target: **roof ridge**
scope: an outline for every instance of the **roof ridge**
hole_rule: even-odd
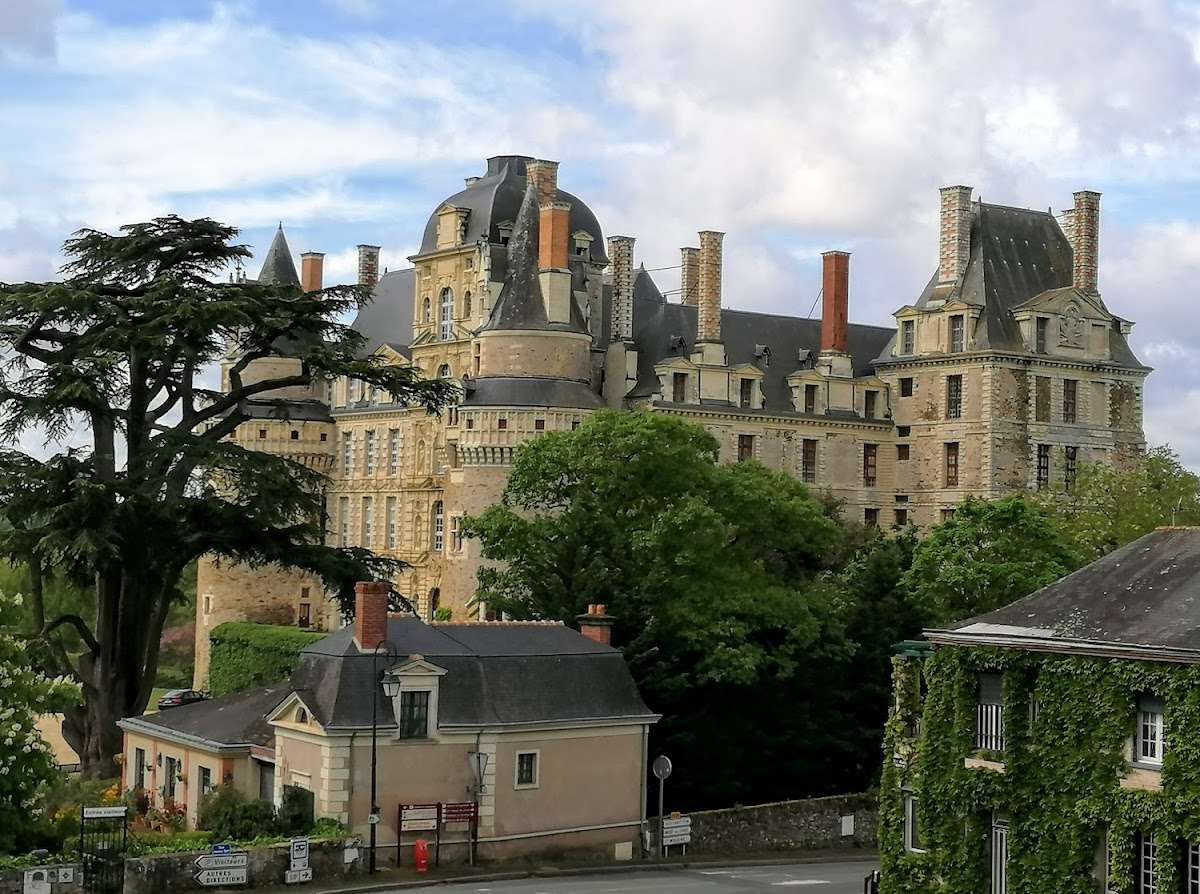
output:
[[[565,627],[564,622],[552,620],[517,620],[509,621],[499,620],[493,621],[485,620],[451,621],[438,621],[430,622],[430,627],[455,626],[465,627],[470,626],[482,626],[507,627],[530,626]]]

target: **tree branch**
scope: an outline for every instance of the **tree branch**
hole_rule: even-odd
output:
[[[101,646],[84,620],[78,614],[65,614],[46,625],[42,631],[43,635],[47,636],[60,626],[67,625],[74,627],[88,646],[89,650],[92,654],[99,654]]]

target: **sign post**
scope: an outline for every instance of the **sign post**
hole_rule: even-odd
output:
[[[658,814],[658,839],[657,854],[660,859],[664,854],[663,836],[664,832],[664,788],[665,780],[671,775],[673,767],[670,759],[663,755],[659,755],[654,761],[652,767],[652,772],[659,781]]]
[[[245,851],[233,852],[227,846],[219,850],[215,846],[213,852],[196,857],[194,864],[197,871],[193,877],[199,885],[206,887],[225,887],[237,885],[244,885],[248,883],[248,855]]]

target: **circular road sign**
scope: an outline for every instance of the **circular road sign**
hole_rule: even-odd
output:
[[[654,760],[652,767],[653,774],[660,780],[665,780],[671,775],[673,767],[670,759],[661,755]]]

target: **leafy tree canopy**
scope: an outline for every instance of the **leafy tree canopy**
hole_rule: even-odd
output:
[[[912,563],[902,582],[933,623],[945,624],[1003,606],[1063,576],[1082,564],[1081,556],[1052,521],[1047,511],[1022,494],[991,501],[969,498],[960,504],[952,518],[936,526],[915,548]]]
[[[224,270],[250,253],[234,241],[237,231],[208,219],[186,220],[172,216],[122,227],[118,235],[83,229],[64,244],[69,262],[61,282],[0,284],[0,437],[10,442],[31,428],[47,433],[51,447],[68,432],[84,430],[90,439],[88,450],[60,450],[46,459],[13,449],[0,450],[0,556],[42,571],[50,568],[92,591],[94,622],[77,611],[48,617],[39,587],[30,589],[32,633],[45,642],[50,673],[72,677],[83,686],[85,708],[68,713],[64,731],[89,775],[109,775],[120,744],[116,718],[142,713],[154,682],[160,633],[172,603],[182,601],[181,572],[199,556],[209,554],[251,564],[277,563],[311,570],[348,602],[356,579],[389,578],[396,564],[362,550],[324,547],[324,510],[319,472],[279,456],[245,449],[225,438],[254,415],[287,419],[288,405],[278,393],[344,374],[434,412],[454,396],[454,386],[364,355],[364,339],[341,321],[367,300],[366,290],[339,285],[308,295],[295,287],[220,279]],[[294,363],[287,371],[254,374],[253,361],[278,355],[283,344]],[[205,378],[221,358],[229,359],[227,390],[208,388]],[[81,654],[70,653],[55,632],[71,627],[81,642]]]

